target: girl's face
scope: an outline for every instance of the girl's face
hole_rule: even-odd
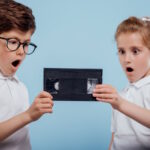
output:
[[[16,51],[9,51],[7,47],[7,41],[3,39],[0,39],[0,70],[4,76],[10,76],[14,75],[17,70],[24,59],[26,54],[24,52],[22,44]],[[14,38],[18,40],[23,43],[24,42],[30,42],[30,40],[32,33],[31,31],[25,32],[25,33],[18,30],[10,30],[12,31],[2,33],[1,35],[0,33],[0,37],[5,38]]]
[[[128,79],[131,83],[134,82],[135,82],[149,75],[150,75],[150,50],[144,44],[141,36],[140,33],[136,32],[134,33],[123,33],[119,35],[116,41],[117,41],[118,52],[120,63]]]

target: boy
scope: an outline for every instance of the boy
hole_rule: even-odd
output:
[[[28,109],[28,93],[26,88],[23,83],[19,81],[15,74],[22,62],[25,58],[25,56],[33,53],[36,49],[36,45],[30,42],[31,41],[31,37],[35,30],[35,22],[34,17],[30,8],[12,0],[1,0],[0,3],[0,150],[30,150],[31,148],[29,138],[28,129],[26,125],[40,118],[43,114],[52,112],[53,103],[52,101],[52,97],[48,92],[42,91],[35,99],[32,105]]]

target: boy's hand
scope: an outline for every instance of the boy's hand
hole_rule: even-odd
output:
[[[31,122],[36,120],[40,118],[43,114],[48,113],[52,113],[53,102],[52,99],[53,98],[48,92],[44,91],[42,91],[35,99],[31,106],[30,107],[26,112],[27,113],[29,118]]]
[[[119,105],[120,107],[121,102],[121,98],[119,94],[118,93],[115,88],[110,85],[102,84],[97,84],[95,89],[93,91],[93,97],[96,97],[96,100],[104,102],[109,103],[111,104],[113,108],[118,109]]]

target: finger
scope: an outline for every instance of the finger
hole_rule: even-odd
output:
[[[101,102],[110,103],[111,105],[112,101],[111,99],[107,99],[97,98],[95,99]]]
[[[102,86],[102,84],[98,84],[94,87],[97,88],[101,88]]]
[[[114,94],[93,94],[94,97],[102,99],[114,99]]]
[[[44,104],[49,103],[53,105],[53,101],[49,98],[40,98],[39,101],[39,103],[44,103],[42,104],[46,103]]]
[[[96,88],[113,88],[111,85],[107,84],[98,84],[97,83]]]
[[[40,109],[52,109],[53,105],[51,104],[40,104]]]
[[[109,94],[114,92],[115,91],[109,88],[101,88],[99,89],[94,89],[93,93],[97,94],[96,93],[98,94],[99,93],[109,93]]]
[[[42,114],[47,113],[52,113],[54,111],[51,109],[46,108],[48,109],[41,109],[41,112]]]
[[[52,99],[53,98],[51,94],[45,91],[44,91],[40,92],[41,93],[37,96],[40,98],[43,98],[48,97]]]

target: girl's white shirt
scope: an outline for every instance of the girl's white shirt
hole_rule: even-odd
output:
[[[112,118],[111,131],[114,132],[114,139],[111,150],[145,150],[150,149],[150,128],[148,128],[144,126],[132,119],[128,117],[116,110],[113,110],[112,114]],[[130,84],[125,88],[121,91],[120,95],[125,99],[140,106],[144,108],[150,109],[150,76],[148,76],[134,83]]]

